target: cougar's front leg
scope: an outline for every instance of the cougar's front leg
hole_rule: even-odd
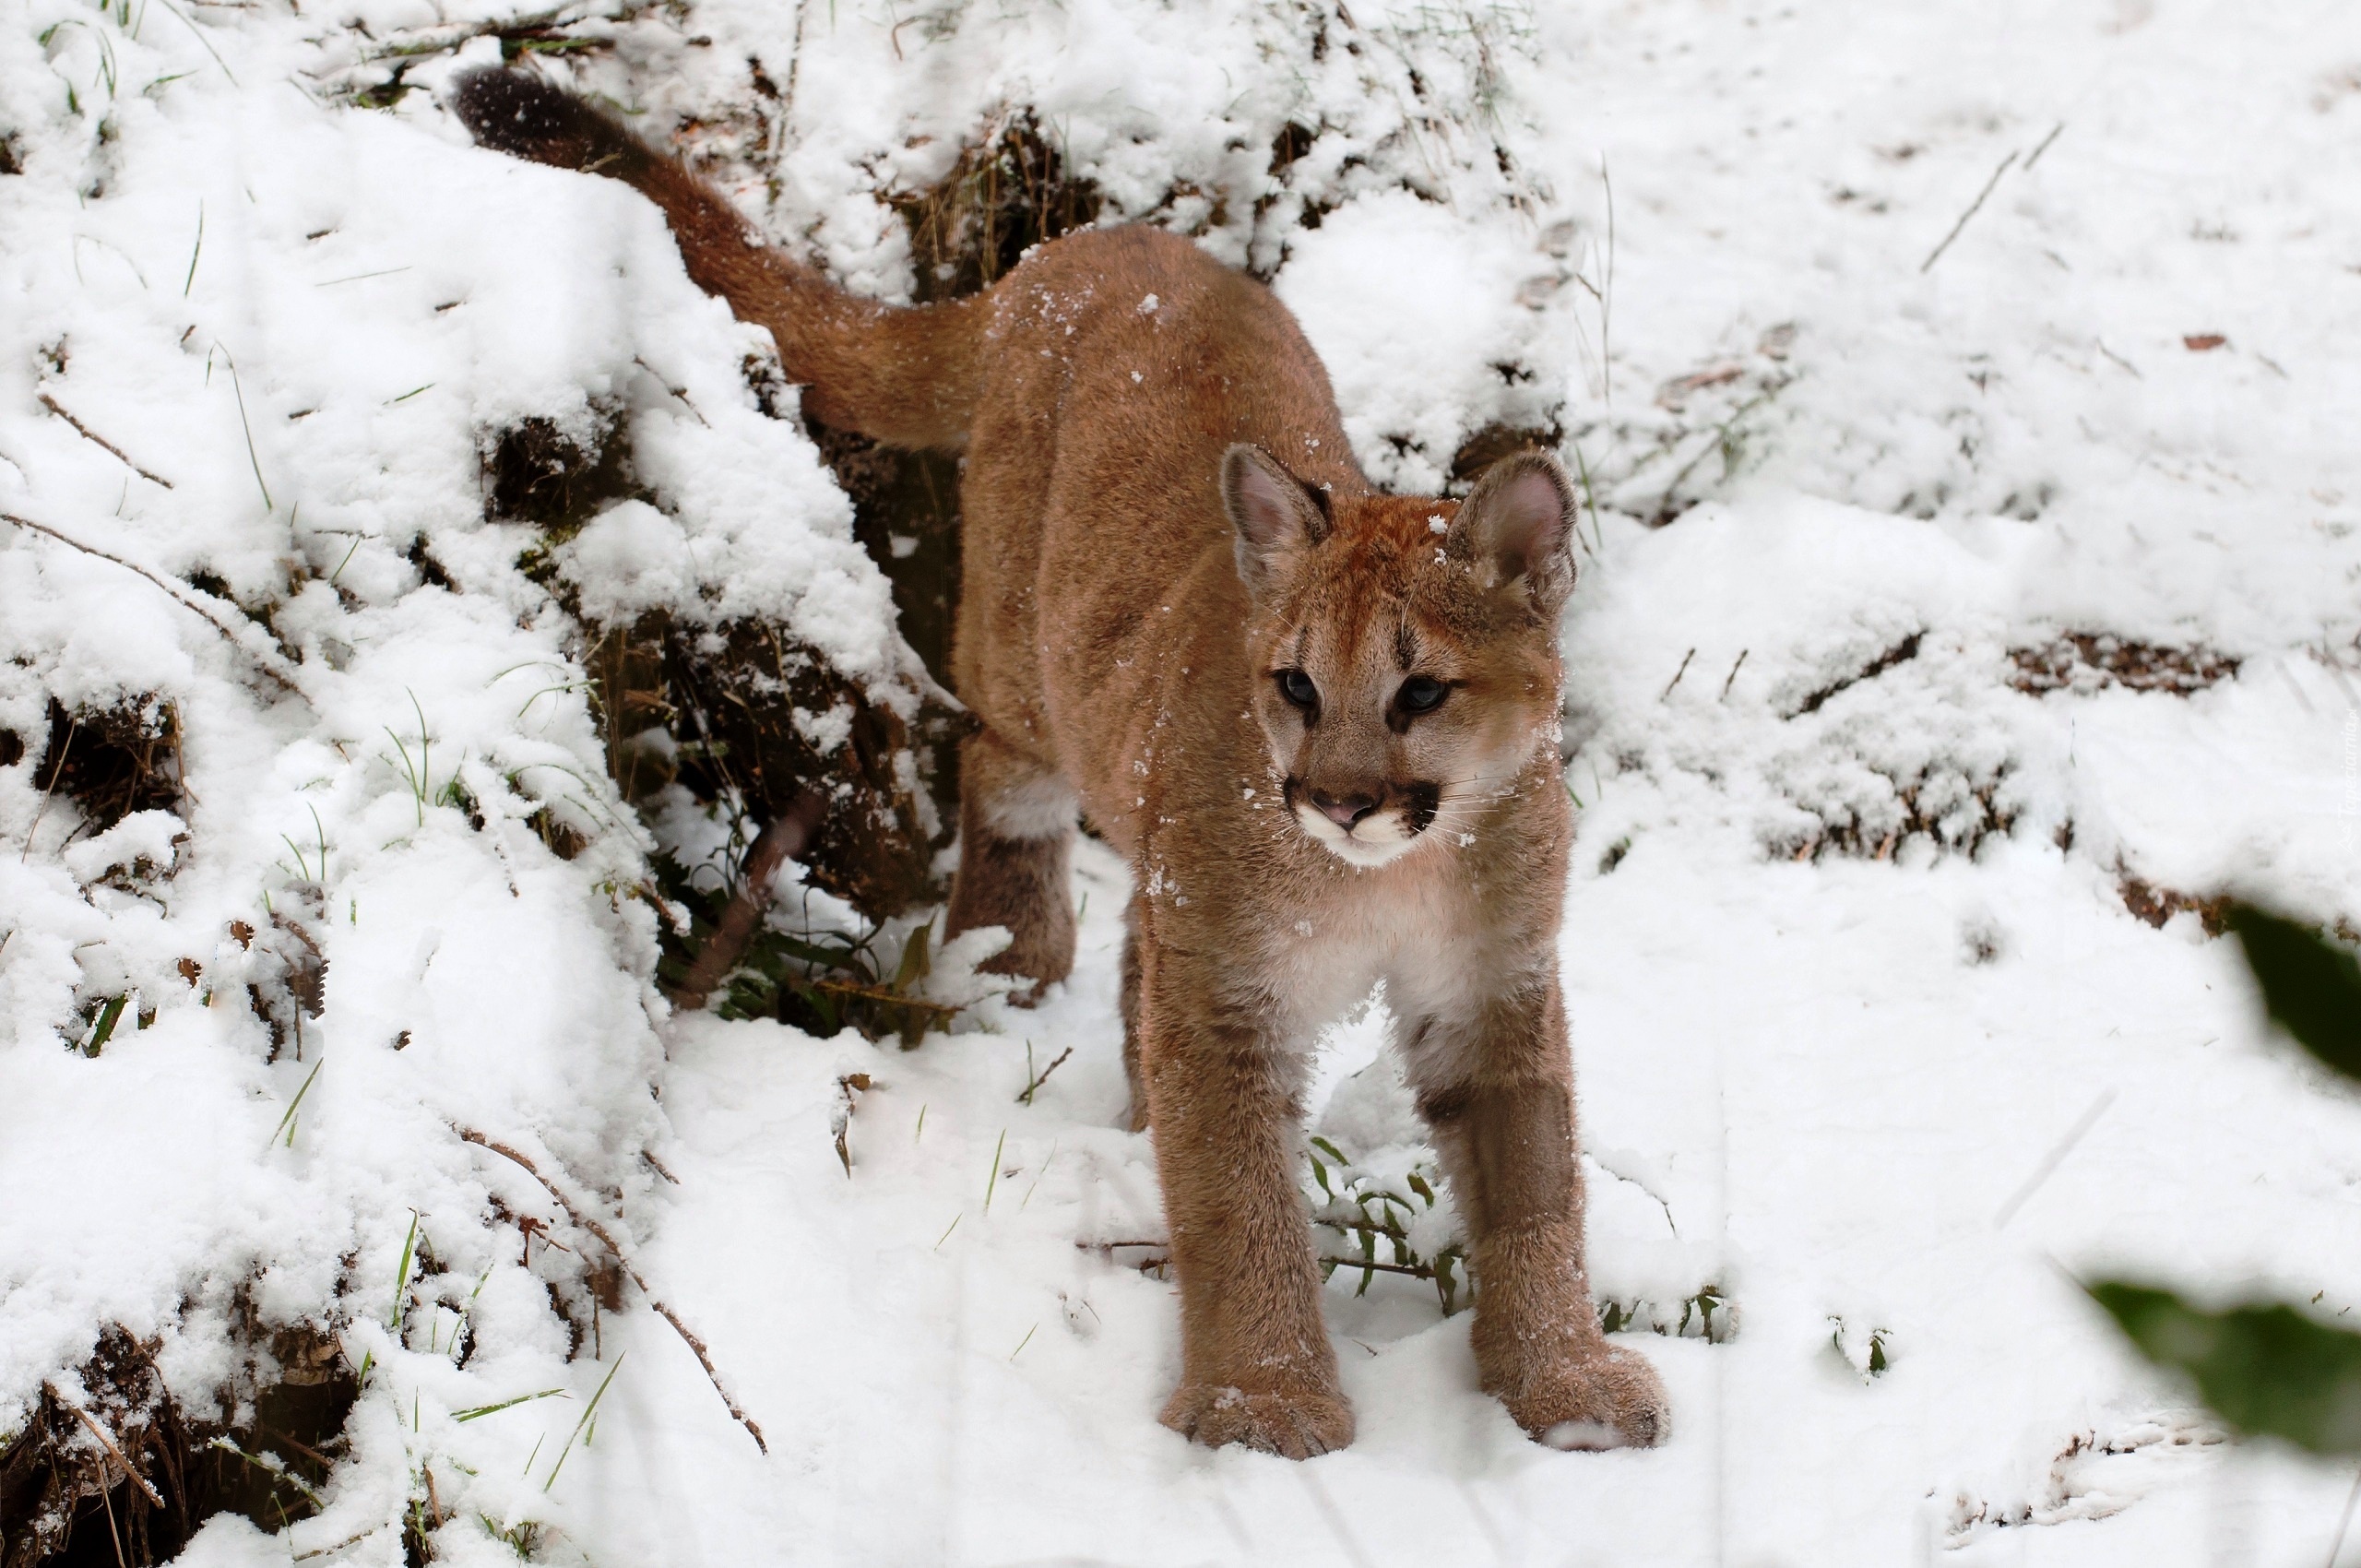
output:
[[[946,924],[946,938],[979,927],[1000,925],[1012,932],[1012,945],[980,967],[987,971],[1026,977],[1036,982],[1016,999],[1028,1004],[1072,970],[1076,937],[1067,874],[1075,813],[1075,792],[1055,773],[985,730],[962,743],[961,840]]]
[[[1296,1174],[1300,1107],[1292,1066],[1262,1020],[1219,1000],[1217,965],[1155,948],[1152,933],[1143,932],[1140,1014],[1141,1054],[1171,1250],[1181,1297],[1183,1359],[1181,1382],[1161,1415],[1163,1423],[1210,1447],[1237,1443],[1300,1459],[1349,1443],[1354,1428],[1320,1308],[1321,1283]]]
[[[1530,1434],[1560,1447],[1654,1446],[1667,1431],[1667,1400],[1655,1372],[1643,1357],[1608,1344],[1591,1299],[1584,1261],[1584,1187],[1577,1154],[1571,1062],[1562,998],[1554,972],[1534,975],[1524,987],[1486,1000],[1468,1019],[1424,1019],[1409,1030],[1407,1065],[1420,1111],[1429,1123],[1468,1237],[1477,1289],[1472,1340],[1482,1383]]]

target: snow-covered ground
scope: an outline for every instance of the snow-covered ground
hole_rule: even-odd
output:
[[[111,1409],[76,1373],[120,1324],[196,1417],[272,1329],[310,1323],[366,1378],[317,1510],[278,1538],[224,1514],[186,1551],[190,1563],[399,1562],[407,1520],[441,1561],[679,1563],[2330,1564],[2353,1471],[2227,1442],[2116,1340],[2072,1283],[2108,1270],[2349,1308],[2361,1301],[2361,1113],[2266,1036],[2236,958],[2186,909],[2154,929],[2128,906],[2240,886],[2325,922],[2361,918],[2361,19],[2345,5],[1489,5],[733,0],[546,13],[410,0],[26,0],[0,24],[0,1447],[51,1399]],[[813,443],[761,409],[741,366],[765,344],[688,283],[655,212],[620,187],[475,151],[433,92],[500,28],[541,30],[536,58],[688,147],[759,221],[872,293],[910,296],[909,242],[884,193],[929,186],[994,117],[1022,108],[1119,217],[1151,215],[1270,275],[1327,359],[1364,463],[1390,483],[1432,487],[1479,426],[1557,427],[1597,504],[1568,628],[1570,786],[1584,809],[1563,949],[1593,1189],[1594,1284],[1670,1385],[1675,1434],[1661,1451],[1566,1455],[1530,1444],[1476,1387],[1465,1326],[1423,1281],[1338,1270],[1328,1297],[1359,1440],[1310,1465],[1192,1448],[1153,1420],[1179,1361],[1170,1287],[1136,1266],[1162,1233],[1149,1143],[1121,1129],[1115,963],[1123,868],[1085,845],[1077,973],[1033,1013],[987,1000],[915,1050],[670,1011],[658,993],[649,855],[706,847],[679,796],[635,815],[609,780],[584,666],[586,620],[776,621],[886,709],[914,714],[928,684]],[[637,489],[549,558],[521,523],[486,521],[485,443],[526,420],[627,440]],[[89,712],[144,702],[183,789],[101,834],[44,778],[51,704]],[[1316,1120],[1372,1181],[1422,1158],[1370,1011],[1334,1035]],[[761,1452],[645,1294],[587,1280],[600,1251],[521,1170],[459,1132],[514,1146],[614,1232],[767,1440]],[[1289,121],[1318,134],[1275,175],[1269,148]],[[1448,1243],[1448,1200],[1412,1233]]]

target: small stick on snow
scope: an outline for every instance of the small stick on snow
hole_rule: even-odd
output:
[[[705,1345],[670,1307],[658,1298],[608,1229],[587,1215],[524,1154],[470,1129],[455,1125],[454,1129],[462,1139],[500,1155],[521,1167],[556,1200],[579,1227],[599,1240],[658,1314],[665,1318],[696,1357],[730,1415],[748,1431],[761,1452],[767,1455],[767,1445],[757,1424],[746,1414],[726,1389]]]
[[[783,815],[765,826],[749,851],[740,888],[722,913],[713,933],[677,989],[669,993],[674,1006],[683,1012],[695,1012],[742,959],[770,902],[769,886],[781,866],[804,851],[825,814],[825,801],[818,793],[808,790],[799,796]]]
[[[1697,651],[1693,646],[1686,654],[1675,675],[1658,697],[1660,703],[1667,699],[1671,692],[1679,683]]]
[[[1751,649],[1743,649],[1734,663],[1717,700],[1726,701],[1733,686],[1738,674]]]
[[[2052,143],[2056,141],[2066,126],[2062,120],[2055,125],[2052,129],[2043,139],[2027,158],[2024,164],[2024,172],[2030,172]]]
[[[46,390],[37,393],[38,400],[52,412],[63,420],[86,439],[104,449],[141,477],[168,490],[174,488],[171,481],[148,470],[134,461],[118,446],[98,434],[61,405]]]
[[[291,695],[304,696],[283,656],[251,646],[231,624],[216,614],[189,589],[174,584],[148,568],[74,539],[57,529],[14,514],[0,512],[0,519],[51,538],[82,552],[114,564],[136,574],[212,624],[227,640],[255,661],[262,673]]]
[[[2012,150],[2001,161],[1977,196],[1924,262],[1919,269],[1922,275],[1928,271],[1957,237],[1989,196],[2006,172],[2017,161],[2019,154]]]
[[[133,1468],[113,1439],[84,1408],[65,1399],[54,1384],[50,1384],[49,1392],[75,1414],[100,1442],[124,1470],[125,1474],[160,1510],[165,1506],[163,1500],[151,1484]]]
[[[2136,378],[2144,380],[2144,376],[2134,364],[2106,348],[2102,339],[2094,339],[2099,353],[2134,375]]]
[[[1032,1105],[1037,1091],[1051,1074],[1072,1055],[1074,1048],[1069,1047],[1045,1067],[1038,1076],[1031,1079],[1025,1090],[1017,1098],[1018,1103]]]

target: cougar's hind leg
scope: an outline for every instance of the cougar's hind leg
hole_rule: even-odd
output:
[[[1068,872],[1075,814],[1075,793],[1056,773],[985,731],[963,742],[960,854],[950,901],[946,937],[981,927],[1001,926],[1012,932],[1011,945],[981,967],[991,972],[1025,977],[1036,983],[1017,1000],[1035,1002],[1047,986],[1065,978],[1072,968],[1076,937]]]
[[[1141,966],[1139,948],[1140,900],[1135,897],[1126,910],[1121,965],[1121,1004],[1122,1033],[1122,1059],[1130,1096],[1128,1128],[1134,1133],[1149,1130],[1149,1101],[1141,1065],[1139,1031]]]

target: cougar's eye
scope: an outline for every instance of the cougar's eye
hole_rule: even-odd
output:
[[[1318,691],[1311,678],[1303,671],[1291,669],[1277,671],[1276,680],[1282,695],[1291,704],[1308,711],[1317,706]]]
[[[1443,700],[1449,689],[1444,683],[1427,677],[1413,677],[1402,683],[1396,698],[1406,712],[1424,713],[1437,707]]]

